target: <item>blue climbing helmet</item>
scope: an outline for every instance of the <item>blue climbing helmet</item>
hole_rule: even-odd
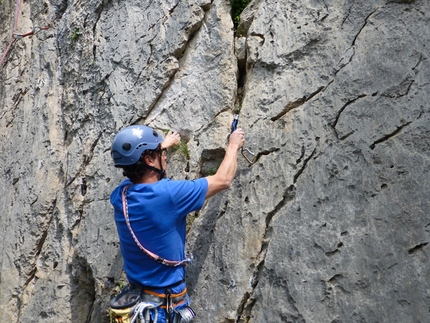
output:
[[[147,126],[141,125],[134,125],[125,128],[116,135],[112,143],[111,150],[111,154],[115,167],[121,167],[136,164],[139,160],[141,155],[147,150],[155,150],[160,145],[164,138],[158,134],[155,130]]]

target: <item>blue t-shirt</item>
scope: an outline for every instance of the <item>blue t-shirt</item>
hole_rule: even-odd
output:
[[[166,179],[150,184],[134,184],[128,188],[127,193],[128,213],[132,229],[143,247],[161,257],[167,260],[181,261],[185,258],[186,217],[188,213],[202,208],[208,188],[208,181],[204,178],[195,180],[174,180]],[[114,215],[120,242],[120,246],[124,262],[124,269],[130,284],[137,284],[145,286],[166,287],[177,283],[185,278],[185,270],[184,266],[171,267],[158,263],[141,250],[133,238],[128,228],[123,214],[122,197],[122,192],[125,186],[132,184],[130,180],[126,179],[111,193],[110,201],[114,208]]]

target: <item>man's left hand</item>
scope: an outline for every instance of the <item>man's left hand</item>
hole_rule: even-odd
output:
[[[181,137],[179,133],[178,132],[170,131],[169,132],[166,136],[162,144],[162,147],[167,149],[175,146],[179,145],[181,141]]]

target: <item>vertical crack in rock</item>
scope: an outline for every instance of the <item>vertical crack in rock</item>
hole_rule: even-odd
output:
[[[95,11],[97,15],[95,22],[92,29],[93,35],[93,49],[92,47],[93,61],[97,60],[96,59],[97,47],[94,43],[94,42],[96,39],[96,29],[99,22],[101,18],[102,13],[104,9],[103,1],[95,10]]]
[[[174,11],[177,7],[179,4],[179,0],[177,3],[173,5],[171,9],[169,9],[169,14],[172,15]]]
[[[48,221],[44,223],[42,229],[42,233],[40,234],[40,238],[36,241],[35,245],[29,256],[33,260],[29,267],[31,268],[27,274],[24,275],[27,277],[21,289],[26,289],[33,279],[34,279],[37,272],[37,268],[36,263],[38,258],[42,251],[48,235],[51,224],[54,218],[54,214],[53,210],[55,209],[57,201],[58,200],[54,199],[49,207],[42,214],[49,217]],[[20,267],[18,264],[18,268]]]
[[[71,266],[70,278],[71,296],[70,302],[72,317],[72,322],[88,322],[88,318],[91,317],[91,312],[96,298],[95,285],[96,282],[92,270],[91,266],[86,259],[78,255],[74,255]]]
[[[377,9],[373,11],[366,17],[362,26],[359,30],[357,34],[355,36],[352,42],[351,48],[352,47],[354,47],[359,36],[364,29],[367,25],[371,16],[380,9]]]
[[[336,137],[336,138],[341,140],[345,139],[345,136],[344,136],[340,138],[338,133],[336,129],[336,127],[342,114],[347,107],[355,102],[360,99],[367,96],[364,94],[363,94],[359,96],[346,102],[338,112],[334,122],[331,125],[335,133]]]
[[[15,119],[15,111],[19,109],[19,106],[24,97],[29,90],[29,88],[23,88],[25,89],[20,88],[17,92],[12,98],[12,109],[8,109],[6,106],[0,117],[0,119],[4,117],[7,112],[10,112],[10,120],[6,123],[6,128],[13,124],[13,122]]]
[[[315,155],[316,149],[315,147],[309,157],[304,160],[302,166],[297,172],[294,176],[293,183],[296,183],[298,179],[305,169],[307,165],[307,164],[311,158]]]
[[[98,142],[103,134],[103,132],[100,132],[98,136],[95,140],[91,145],[88,153],[87,154],[83,154],[83,160],[81,165],[76,173],[71,179],[67,184],[66,182],[65,188],[69,187],[76,179],[76,178],[80,177],[86,166],[88,166],[91,161],[94,154],[94,150],[98,143]]]
[[[373,11],[366,17],[362,26],[354,37],[350,47],[347,50],[347,52],[352,49],[352,52],[347,62],[341,64],[339,68],[334,72],[334,75],[337,75],[339,72],[341,70],[350,63],[353,59],[355,55],[355,46],[358,38],[361,33],[367,25],[370,18],[373,14],[379,10],[380,9],[377,9]],[[343,25],[348,18],[351,12],[351,7],[348,11],[348,12],[341,25],[343,26]]]
[[[200,6],[200,8],[203,12],[203,17],[199,20],[194,23],[186,27],[184,37],[186,38],[183,45],[173,50],[165,60],[170,60],[175,59],[178,61],[178,65],[181,66],[181,60],[185,52],[192,40],[196,35],[201,28],[207,18],[207,11],[210,9],[205,6]],[[161,112],[156,115],[155,117],[150,120],[146,120],[162,97],[164,93],[168,90],[171,83],[179,69],[179,67],[168,71],[169,73],[167,82],[163,86],[161,91],[157,97],[153,101],[149,106],[147,111],[144,116],[139,117],[132,122],[130,122],[131,124],[141,122],[139,121],[145,120],[148,124],[152,122],[157,119]],[[147,62],[147,66],[150,65],[150,59],[152,56],[152,46],[150,42],[149,43],[151,53],[148,58]],[[146,68],[146,66],[139,74],[135,82],[133,83],[135,87],[142,73]]]
[[[271,224],[274,217],[286,204],[294,199],[296,194],[294,185],[290,185],[285,191],[280,202],[275,206],[273,210],[267,213],[265,220],[266,229],[264,233],[260,250],[256,258],[256,266],[250,281],[251,287],[251,291],[245,293],[240,302],[237,311],[237,316],[236,323],[243,322],[248,322],[251,315],[252,309],[257,300],[252,297],[261,277],[263,273],[267,253],[273,233],[273,228]]]
[[[419,58],[416,64],[412,69],[416,75],[417,73],[418,75],[419,70],[418,68],[421,64],[423,60],[423,55],[421,52],[419,55]]]
[[[227,201],[226,200],[223,207],[220,211],[219,214],[216,219],[217,222],[221,217],[223,217],[225,215],[229,202]]]
[[[59,21],[61,20],[68,7],[68,1],[66,0],[59,0],[54,4],[56,20]]]
[[[48,235],[49,228],[52,221],[52,216],[48,224],[46,229],[42,232],[42,236],[40,238],[36,243],[35,250],[35,255],[34,260],[35,258],[35,261],[42,251],[43,247],[44,244]],[[28,276],[23,286],[24,290],[30,283],[34,278],[37,272],[36,264],[36,260],[32,265],[33,268],[31,270],[27,276]]]
[[[214,246],[217,221],[225,215],[229,203],[222,198],[223,193],[219,196],[215,196],[209,203],[210,209],[201,219],[198,231],[200,231],[191,245],[191,249],[188,250],[190,254],[193,254],[198,261],[187,269],[187,283],[190,287],[190,291],[196,285],[200,275],[205,271],[204,267],[206,259],[210,253],[211,248]],[[198,215],[193,217],[198,218]]]
[[[377,140],[369,146],[372,150],[376,147],[376,145],[386,141],[397,135],[399,133],[407,126],[413,122],[408,122],[404,124],[397,127],[398,128],[391,133],[390,133]]]

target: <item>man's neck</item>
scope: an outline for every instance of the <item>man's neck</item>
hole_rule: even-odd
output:
[[[150,171],[145,173],[140,179],[133,183],[136,184],[151,184],[156,182],[160,180],[160,176],[157,172],[150,170]]]

